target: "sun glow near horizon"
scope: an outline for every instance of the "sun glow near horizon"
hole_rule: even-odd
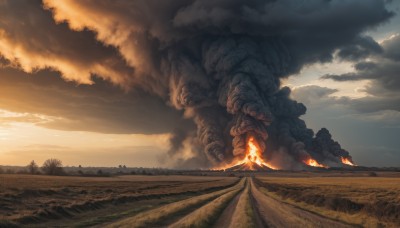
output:
[[[89,165],[114,166],[121,163],[140,166],[158,166],[157,156],[164,153],[168,147],[169,134],[146,135],[142,134],[105,134],[92,132],[78,131],[67,131],[45,128],[27,119],[23,120],[20,118],[31,114],[11,112],[4,110],[0,110],[0,165],[26,165],[32,160],[36,160],[39,164],[48,158],[53,157],[61,159],[65,165]],[[153,157],[152,159],[141,158],[143,151]],[[126,159],[127,154],[133,158],[128,161]],[[108,155],[105,151],[112,151]],[[96,154],[102,155],[99,158]],[[137,158],[134,154],[138,154]]]

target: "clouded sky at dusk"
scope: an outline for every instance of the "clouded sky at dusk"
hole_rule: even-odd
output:
[[[185,107],[182,95],[177,93],[181,80],[172,86],[170,77],[163,79],[164,59],[153,57],[159,55],[171,60],[177,57],[170,53],[165,54],[163,49],[184,50],[180,44],[201,40],[205,32],[210,36],[232,34],[242,37],[246,26],[246,36],[268,39],[279,36],[294,60],[284,73],[278,73],[282,85],[292,89],[291,97],[307,107],[307,113],[301,117],[314,132],[326,127],[343,148],[350,152],[356,164],[370,166],[400,166],[400,28],[400,1],[352,0],[342,5],[339,0],[325,1],[300,1],[278,0],[273,7],[271,1],[251,0],[243,8],[238,0],[228,4],[225,0],[200,2],[195,0],[155,1],[122,1],[26,0],[0,0],[0,165],[26,165],[32,160],[42,163],[45,159],[53,157],[61,159],[65,165],[115,166],[119,165],[151,167],[171,167],[197,155],[191,151],[189,136],[177,149],[170,140],[179,128],[189,131],[199,128],[201,121],[193,109]],[[215,87],[206,80],[194,80],[203,87],[187,87],[190,91]],[[177,69],[178,73],[210,71],[206,69]],[[265,11],[253,12],[260,5],[265,6]],[[205,97],[214,96],[208,92],[202,92]],[[211,102],[205,102],[199,106],[204,107]],[[174,154],[173,149],[180,150],[179,154]],[[249,28],[243,19],[254,27]],[[197,53],[203,50],[189,50]]]

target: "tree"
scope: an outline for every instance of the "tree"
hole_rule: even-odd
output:
[[[48,175],[63,175],[64,173],[64,171],[62,167],[62,163],[61,160],[52,158],[45,161],[42,167],[43,172]]]
[[[33,160],[28,164],[27,168],[29,173],[32,174],[37,174],[39,169],[37,164],[36,164],[34,160]]]

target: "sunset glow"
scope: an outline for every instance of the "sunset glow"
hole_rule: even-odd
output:
[[[147,154],[146,158],[137,161],[125,160],[126,165],[139,166],[146,164],[149,166],[158,166],[157,157],[165,153],[165,149],[168,145],[168,141],[169,135],[158,135],[148,136],[144,135],[108,134],[102,134],[90,132],[63,131],[45,128],[29,122],[29,118],[21,122],[28,114],[21,114],[2,110],[0,113],[0,160],[3,165],[26,165],[32,160],[36,160],[39,164],[49,157],[56,157],[62,159],[65,165],[74,165],[85,164],[94,166],[99,165],[104,166],[117,165],[122,162],[124,156],[126,160],[132,156],[143,156],[143,153]],[[117,156],[122,158],[114,161],[112,157]],[[92,156],[95,154],[99,156]]]
[[[399,81],[400,3],[396,1],[373,0],[369,1],[283,1],[194,1],[168,0],[164,1],[122,0],[116,5],[109,1],[46,0],[28,1],[0,0],[0,165],[11,164],[25,165],[32,160],[41,161],[48,157],[58,157],[68,164],[114,165],[124,162],[137,166],[157,166],[175,168],[215,169],[226,165],[245,164],[278,169],[298,170],[306,167],[391,166],[400,164],[399,141],[394,135],[399,135],[400,113],[397,107],[400,102]],[[357,13],[346,10],[357,8]]]
[[[400,150],[400,0],[173,0],[0,0],[0,227],[69,227],[84,226],[107,227],[345,227],[398,227],[399,218],[393,211],[400,196]]]

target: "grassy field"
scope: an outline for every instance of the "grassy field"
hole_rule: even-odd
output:
[[[163,223],[168,223],[174,220],[175,217],[179,218],[185,215],[187,211],[191,211],[191,210],[206,204],[211,201],[220,201],[221,197],[223,198],[231,194],[226,194],[229,193],[236,192],[241,189],[243,185],[244,179],[236,185],[225,189],[194,197],[184,200],[176,202],[151,210],[146,211],[135,216],[110,225],[109,227],[147,227],[158,226],[156,227],[167,225]],[[204,215],[204,210],[212,215],[213,215],[212,210],[216,208],[213,205],[213,203],[205,209],[201,209]],[[194,217],[192,216],[186,216],[188,217],[201,220],[201,213],[196,213]]]
[[[325,216],[352,224],[368,227],[378,227],[382,226],[395,227],[399,227],[400,223],[400,173],[386,173],[378,174],[378,177],[369,177],[363,173],[361,174],[346,174],[340,176],[340,174],[326,176],[319,174],[312,174],[304,176],[300,175],[296,177],[278,176],[258,176],[256,181],[259,186],[263,187],[263,193],[299,207]]]
[[[239,179],[234,177],[212,177],[190,176],[130,176],[89,178],[85,177],[61,177],[26,175],[12,175],[2,174],[0,178],[0,227],[13,223],[21,225],[49,225],[61,224],[77,226],[108,222],[165,204],[197,195],[233,186]]]
[[[342,172],[338,171],[320,172],[287,172],[244,173],[235,173],[236,177],[227,177],[231,175],[223,172],[218,177],[214,171],[212,176],[142,176],[138,175],[106,177],[59,177],[39,175],[22,175],[4,174],[0,175],[0,227],[153,227],[262,227],[266,225],[282,227],[291,227],[295,224],[306,224],[306,227],[319,227],[324,224],[337,224],[333,227],[400,227],[400,173],[380,172],[372,174],[368,172]]]
[[[254,214],[254,213],[250,200],[249,188],[247,187],[243,192],[241,196],[238,201],[235,211],[234,211],[232,220],[229,227],[232,228],[251,228],[255,227]]]

